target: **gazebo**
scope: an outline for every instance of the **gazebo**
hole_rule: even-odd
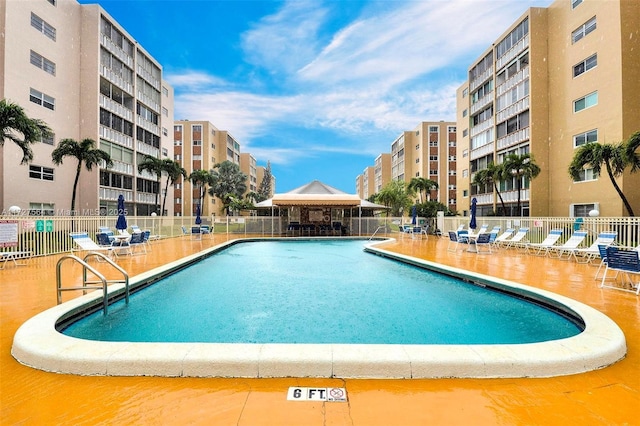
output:
[[[276,194],[270,199],[258,203],[255,207],[259,210],[270,210],[272,217],[276,213],[285,223],[288,235],[347,235],[350,231],[350,225],[353,219],[365,217],[373,217],[375,211],[387,210],[387,207],[364,200],[354,194],[349,194],[316,180],[286,193]]]

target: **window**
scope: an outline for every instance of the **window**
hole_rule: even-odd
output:
[[[163,157],[167,157],[168,156],[168,152],[167,148],[164,148],[163,146],[162,151],[162,155]]]
[[[182,141],[180,140],[175,140],[174,142],[174,146],[182,146]]]
[[[37,104],[42,106],[51,110],[55,110],[55,99],[32,88],[30,90],[30,101]]]
[[[415,146],[416,150],[419,150],[420,146],[420,144],[416,144],[416,148]]]
[[[464,149],[463,152],[463,158],[468,157],[469,152],[468,149]]]
[[[31,12],[31,26],[33,27],[54,41],[56,40],[56,29],[43,20],[38,16]]]
[[[437,133],[439,129],[438,130],[438,126],[429,126],[429,132],[436,133]]]
[[[54,204],[47,203],[29,202],[29,215],[38,216],[54,216]]]
[[[54,139],[55,135],[53,133],[48,136],[44,136],[41,138],[41,142],[48,145],[52,145],[53,146],[55,142],[54,143]]]
[[[462,115],[464,117],[466,117],[468,114],[468,110],[466,109],[464,109]]]
[[[457,127],[455,126],[449,126],[447,129],[448,133],[456,133],[457,129]]]
[[[577,64],[573,66],[573,77],[576,77],[588,71],[597,66],[597,54],[595,54]]]
[[[465,98],[467,95],[468,97],[469,89],[467,88],[465,88],[462,93],[462,97]]]
[[[162,128],[162,133],[164,136],[168,136],[168,132],[167,128],[163,127]]]
[[[581,4],[583,0],[571,0],[571,5],[572,9],[574,9],[579,5]]]
[[[162,107],[162,114],[167,117],[168,117],[168,109],[166,107]]]
[[[575,43],[596,29],[596,16],[587,21],[581,26],[572,32],[572,43]]]
[[[589,204],[575,204],[571,206],[571,211],[570,213],[571,217],[587,217],[590,211],[595,210],[599,210],[599,205],[596,203]]]
[[[468,135],[468,129],[464,129],[463,132],[463,137],[469,136]]]
[[[598,101],[598,95],[597,91],[578,99],[574,101],[574,112],[578,112],[591,107],[597,105]]]
[[[57,0],[47,0],[49,3],[55,6],[56,6],[57,2]]]
[[[598,130],[594,129],[587,132],[576,135],[575,134],[573,138],[573,142],[574,148],[578,147],[587,143],[598,142]]]
[[[168,96],[169,94],[169,93],[168,89],[164,86],[162,86],[162,93],[164,96]]]
[[[468,197],[468,190],[464,189],[466,190],[463,190],[463,197],[466,197],[464,198]]]
[[[51,61],[45,58],[39,54],[33,51],[30,51],[30,61],[32,64],[48,73],[55,76],[56,70],[56,64]]]
[[[417,165],[420,161],[420,159],[418,158],[416,158],[415,162]]]
[[[578,179],[574,180],[574,182],[578,182],[591,181],[598,179],[598,175],[594,173],[593,169],[591,168],[587,168],[580,171]]]
[[[438,157],[437,155],[433,155],[429,157],[430,161],[438,161]]]
[[[200,140],[193,140],[192,145],[195,146],[202,146],[202,141]]]
[[[54,179],[54,170],[55,169],[41,166],[31,165],[29,167],[29,177],[35,179],[53,181]]]
[[[462,174],[463,178],[464,178],[468,177],[468,169],[464,169]]]

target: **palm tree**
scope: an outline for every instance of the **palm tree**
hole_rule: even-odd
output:
[[[75,204],[77,187],[83,163],[88,171],[91,171],[93,166],[104,162],[107,168],[113,166],[113,161],[108,153],[95,147],[96,143],[94,140],[87,138],[79,142],[72,139],[63,139],[52,152],[52,160],[55,165],[62,165],[64,156],[74,157],[78,162],[76,169],[76,173],[74,181],[71,203],[71,215],[75,215]]]
[[[209,172],[211,179],[209,194],[217,197],[223,201],[223,209],[226,209],[228,215],[231,204],[231,196],[238,200],[242,200],[243,195],[246,191],[247,187],[246,185],[247,175],[243,173],[238,165],[230,161],[226,160],[221,163],[216,164],[213,169]]]
[[[434,189],[438,189],[438,184],[434,181],[427,178],[420,177],[416,177],[411,179],[408,186],[409,190],[418,192],[420,199],[420,205],[423,201],[422,195],[424,191],[426,195],[426,201],[430,200],[430,191]]]
[[[616,144],[598,143],[593,142],[582,145],[577,149],[567,171],[574,180],[580,180],[580,174],[584,171],[585,167],[591,167],[594,174],[599,175],[604,164],[605,168],[612,184],[623,202],[627,211],[631,217],[635,216],[630,204],[615,180],[622,174],[629,163],[628,158],[626,154],[629,149],[629,144],[620,143]],[[629,141],[636,141],[633,137]]]
[[[409,209],[413,203],[412,198],[412,194],[408,190],[406,182],[396,180],[392,180],[384,186],[376,196],[376,201],[390,208],[392,216],[400,216],[402,211],[405,211]]]
[[[211,177],[210,173],[205,170],[199,169],[200,170],[195,170],[188,176],[188,180],[199,189],[199,204],[202,209],[202,203],[204,198],[206,186],[211,184]]]
[[[474,178],[472,184],[482,186],[488,185],[492,185],[499,198],[502,208],[503,215],[506,214],[506,208],[505,204],[498,187],[498,183],[501,179],[502,173],[502,168],[498,166],[492,162],[484,169],[480,170],[474,174]]]
[[[164,172],[167,173],[167,181],[166,181],[164,194],[162,206],[161,215],[164,215],[168,190],[168,186],[174,184],[181,176],[186,179],[187,175],[186,170],[177,162],[171,159],[164,159],[162,168]]]
[[[640,131],[632,135],[627,141],[625,147],[625,157],[627,163],[631,165],[631,171],[634,172],[640,170],[640,153],[636,153],[640,147]]]
[[[25,164],[33,161],[33,152],[30,145],[39,141],[44,137],[49,137],[53,134],[51,130],[42,120],[29,118],[25,113],[23,108],[16,104],[9,102],[3,98],[0,102],[0,146],[4,146],[4,141],[9,140],[15,143],[23,152],[23,156],[20,164]],[[22,138],[18,137],[22,134]]]
[[[145,155],[143,161],[138,164],[138,172],[142,172],[144,170],[156,175],[157,188],[155,196],[155,209],[157,210],[159,206],[158,200],[161,177],[164,170],[164,161],[158,158],[149,155]]]
[[[532,155],[528,153],[520,155],[516,154],[509,154],[505,159],[502,165],[502,176],[505,177],[511,175],[516,178],[517,198],[517,211],[519,216],[521,213],[520,207],[521,203],[521,193],[522,179],[523,177],[530,180],[538,176],[541,171],[540,167],[536,165]]]

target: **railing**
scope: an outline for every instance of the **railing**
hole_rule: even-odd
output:
[[[129,303],[129,277],[125,270],[120,267],[103,254],[96,252],[90,252],[82,259],[74,255],[65,255],[58,260],[56,267],[56,276],[57,304],[62,304],[62,291],[77,291],[81,290],[84,294],[93,289],[98,290],[103,289],[103,311],[106,316],[108,312],[108,284],[119,283],[124,284],[125,296],[126,303]],[[63,287],[62,282],[62,275],[61,270],[63,263],[68,260],[72,260],[82,265],[83,269],[83,281],[81,287]],[[121,272],[123,276],[123,280],[108,280],[99,272],[87,263],[88,259],[92,257],[96,257]],[[98,280],[88,280],[87,271],[91,272],[96,276]]]
[[[90,210],[86,216],[36,216],[14,215],[0,216],[0,225],[17,229],[15,235],[0,233],[4,241],[0,241],[0,251],[30,251],[35,256],[43,256],[70,252],[73,245],[69,232],[77,231],[87,232],[93,238],[101,226],[115,228],[117,215],[100,216],[98,211]],[[571,217],[510,217],[486,216],[477,218],[478,226],[486,223],[491,227],[498,225],[503,228],[525,226],[531,228],[528,237],[531,242],[540,242],[553,228],[561,228],[565,230],[563,238],[568,238],[576,225],[589,231],[590,238],[601,232],[611,230],[619,232],[616,241],[618,245],[636,247],[640,242],[640,218],[624,217],[612,217],[582,218],[582,223]],[[300,220],[279,216],[277,211],[274,216],[202,216],[203,225],[209,225],[213,234],[225,234],[231,237],[277,237],[286,235],[286,230],[290,221]],[[399,226],[404,223],[410,223],[411,218],[391,217],[345,217],[332,217],[330,222],[339,222],[347,228],[347,235],[354,236],[368,237],[375,233],[380,234],[379,228],[385,226],[388,234],[397,233]],[[195,217],[137,216],[127,215],[128,226],[137,225],[140,229],[147,230],[163,239],[182,236],[182,226],[189,227],[195,223]],[[469,225],[469,217],[455,216],[442,218],[438,223],[434,217],[425,219],[431,230],[439,229],[443,231],[456,228],[461,224]]]

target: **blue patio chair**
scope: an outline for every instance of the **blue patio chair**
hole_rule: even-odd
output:
[[[476,254],[484,254],[482,253],[490,254],[492,253],[491,242],[491,237],[492,233],[483,233],[479,233],[475,241]]]
[[[612,288],[614,289],[633,292],[637,295],[640,295],[640,254],[637,250],[625,249],[609,245],[606,249],[606,256],[607,262],[600,287]],[[616,271],[616,278],[619,272],[627,279],[619,283],[616,280],[608,284],[604,284],[607,278],[607,274],[609,270]]]
[[[131,247],[131,254],[135,254],[137,248],[140,248],[141,254],[145,254],[147,253],[146,249],[146,245],[144,239],[144,232],[136,232],[131,235],[131,238],[129,242],[129,246]]]
[[[458,235],[458,231],[448,231],[449,239],[448,245],[447,247],[447,251],[456,252],[457,252],[459,243]]]

